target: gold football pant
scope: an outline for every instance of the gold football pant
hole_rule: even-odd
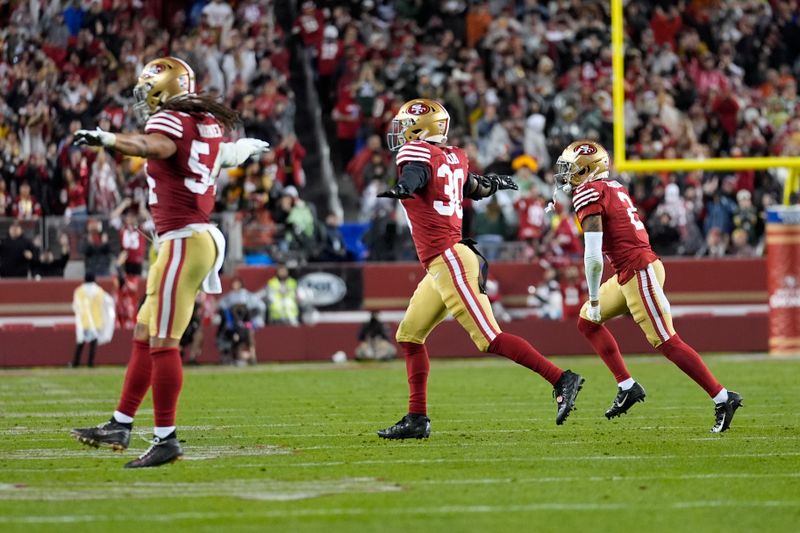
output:
[[[636,322],[644,332],[648,341],[656,348],[675,335],[669,303],[663,291],[665,279],[665,271],[661,260],[655,260],[644,269],[636,272],[635,276],[620,287],[616,274],[600,286],[599,299],[602,323],[629,311]],[[580,316],[587,320],[588,302],[581,309]]]
[[[426,275],[420,282],[410,301],[404,317],[399,326],[396,336],[397,342],[408,342],[423,344],[430,333],[449,313],[466,329],[476,346],[482,351],[486,351],[491,343],[501,331],[494,318],[488,297],[479,291],[479,259],[469,247],[459,243],[444,252],[429,264]]]
[[[156,261],[150,268],[147,280],[146,298],[138,313],[137,322],[148,326],[150,337],[180,339],[189,323],[192,315],[196,296],[202,285],[204,279],[212,268],[216,258],[217,250],[213,239],[208,231],[194,232],[190,237],[167,240],[161,244]]]

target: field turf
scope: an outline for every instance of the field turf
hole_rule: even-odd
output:
[[[125,455],[82,447],[67,435],[70,427],[93,425],[106,419],[115,405],[123,373],[121,367],[86,370],[20,370],[0,372],[0,531],[279,531],[283,532],[394,531],[429,531],[451,533],[466,531],[650,532],[661,531],[798,531],[800,520],[800,412],[798,389],[800,361],[732,357],[707,357],[711,370],[746,399],[729,433],[712,435],[713,405],[703,392],[661,357],[628,358],[630,368],[647,389],[648,399],[620,420],[606,421],[602,414],[616,393],[613,380],[597,358],[556,359],[557,363],[586,375],[587,381],[575,411],[564,426],[556,427],[550,385],[503,359],[433,361],[428,395],[434,434],[426,441],[393,442],[378,440],[373,431],[399,420],[407,406],[403,364],[349,364],[263,365],[253,369],[188,368],[179,416],[186,460],[153,470],[124,470],[121,465],[148,446],[137,434]],[[152,416],[148,398],[135,431],[148,437]]]

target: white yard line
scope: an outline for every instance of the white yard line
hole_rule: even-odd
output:
[[[548,502],[517,505],[470,505],[423,507],[414,508],[414,512],[423,515],[493,514],[526,513],[545,511],[569,511],[584,512],[630,510],[646,510],[661,511],[665,509],[680,510],[691,508],[800,508],[800,501],[792,500],[707,500],[649,504],[576,502],[572,503]],[[228,512],[183,512],[163,514],[132,515],[126,514],[103,515],[99,514],[65,515],[52,515],[0,516],[0,523],[17,524],[106,523],[138,523],[237,519],[243,516],[238,510]],[[315,517],[389,515],[406,516],[409,511],[407,507],[397,507],[391,508],[376,506],[372,507],[292,509],[278,509],[270,511],[249,511],[245,516],[250,520],[265,519]]]

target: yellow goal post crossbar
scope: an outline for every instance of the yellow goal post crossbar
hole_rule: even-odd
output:
[[[650,172],[704,170],[712,171],[737,170],[757,170],[773,168],[790,168],[790,178],[786,183],[785,203],[798,184],[796,177],[800,171],[800,157],[755,157],[733,158],[681,159],[628,160],[626,156],[624,114],[625,95],[624,90],[624,27],[623,0],[611,0],[611,37],[613,78],[612,82],[614,166],[619,172]]]

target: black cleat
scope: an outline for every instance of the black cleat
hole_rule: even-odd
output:
[[[557,403],[557,409],[556,424],[561,425],[566,420],[570,413],[574,408],[576,398],[585,380],[580,375],[575,373],[570,370],[565,370],[556,384],[554,388],[553,395]]]
[[[112,419],[112,420],[91,428],[78,428],[71,430],[71,435],[83,444],[97,448],[101,446],[108,447],[115,451],[123,451],[127,449],[130,441],[131,428],[127,425],[121,424]]]
[[[406,439],[413,438],[420,439],[429,437],[431,430],[430,420],[427,416],[423,415],[409,413],[394,425],[382,430],[377,431],[377,435],[382,438],[389,439]]]
[[[737,393],[732,391],[728,391],[728,400],[724,402],[716,404],[715,409],[715,424],[710,431],[713,433],[720,433],[729,429],[731,422],[737,409],[742,406],[742,402],[743,398]]]
[[[146,452],[136,459],[127,463],[124,468],[140,468],[155,467],[174,462],[182,457],[183,453],[179,443],[176,437],[172,437],[164,439],[154,437],[151,445]]]
[[[619,388],[615,399],[609,409],[604,413],[608,420],[623,415],[636,403],[645,401],[646,393],[643,387],[637,381],[630,389],[626,390]]]

